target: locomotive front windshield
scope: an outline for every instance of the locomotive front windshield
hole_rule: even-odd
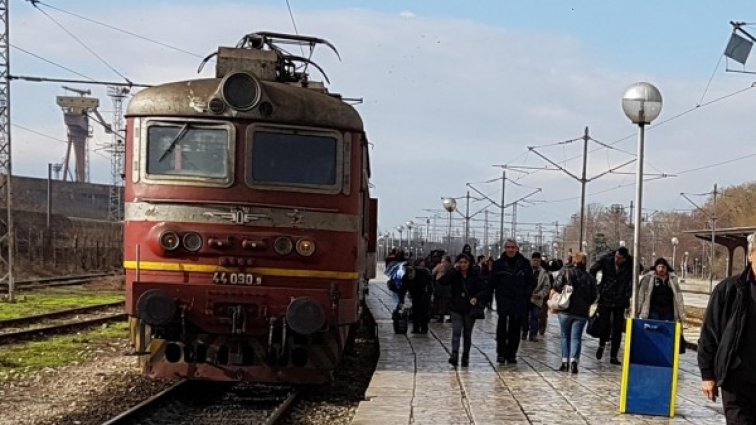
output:
[[[247,180],[252,184],[262,184],[285,185],[309,187],[332,187],[337,184],[338,154],[338,143],[335,137],[307,134],[301,134],[277,132],[253,131],[249,154],[247,172]]]
[[[194,125],[190,123],[177,124],[151,125],[147,132],[147,173],[151,175],[182,176],[218,178],[226,178],[229,173],[228,165],[229,151],[229,133],[227,128]]]

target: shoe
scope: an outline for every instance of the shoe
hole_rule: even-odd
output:
[[[619,365],[623,364],[615,357],[611,357],[613,358],[610,358],[610,363],[614,365]]]
[[[572,361],[571,364],[571,373],[573,374],[577,374],[578,372],[578,364],[576,361]]]
[[[527,339],[527,334],[523,334],[521,337],[521,341],[522,339],[523,341]]]
[[[452,321],[451,317],[450,319],[449,317],[447,320],[446,318],[446,323],[451,323]]]
[[[599,345],[599,346],[596,352],[596,358],[599,360],[601,360],[604,352],[605,346]]]
[[[569,370],[569,366],[567,362],[562,362],[560,368],[559,366],[559,371],[562,372],[566,372]]]
[[[529,341],[534,342],[538,342],[538,338],[535,336],[531,336],[529,339]]]
[[[464,367],[468,367],[469,365],[469,354],[467,354],[463,353],[461,360],[461,366]]]
[[[517,364],[517,360],[514,358],[510,358],[505,360],[508,362],[506,363],[511,364]]]
[[[436,322],[437,323],[444,323],[444,320],[442,316],[441,318],[437,319]]]
[[[448,361],[452,366],[456,368],[458,365],[458,353],[453,351]]]
[[[500,364],[506,364],[507,359],[503,356],[498,356],[497,358],[497,362]]]

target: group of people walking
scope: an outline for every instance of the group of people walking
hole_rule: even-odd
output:
[[[459,366],[461,345],[461,367],[468,366],[475,319],[481,317],[482,306],[495,300],[497,311],[497,362],[504,364],[516,364],[520,340],[537,341],[537,334],[544,334],[549,310],[557,315],[560,327],[561,357],[560,371],[578,373],[584,331],[590,317],[597,315],[600,321],[596,359],[601,360],[609,343],[609,364],[620,365],[618,356],[633,291],[633,260],[626,248],[621,247],[601,257],[589,267],[586,254],[574,254],[564,267],[555,267],[538,253],[533,253],[529,262],[520,252],[516,240],[506,240],[501,257],[496,260],[481,258],[475,261],[468,246],[453,260],[438,254],[416,261],[402,278],[400,285],[389,283],[390,289],[396,293],[399,307],[408,291],[413,300],[413,332],[426,333],[432,312],[443,322],[445,309],[449,310],[452,327],[452,350],[449,362],[455,367]],[[756,425],[756,232],[748,237],[747,264],[743,273],[727,278],[716,286],[710,296],[698,344],[697,356],[702,378],[702,391],[709,400],[716,401],[721,392],[727,425]],[[684,322],[685,312],[683,298],[677,278],[666,259],[658,258],[650,269],[643,274],[638,285],[637,318]],[[387,259],[387,263],[407,260],[394,251]],[[570,298],[566,306],[559,305],[564,298]]]
[[[538,341],[538,336],[545,333],[549,310],[557,315],[560,328],[561,356],[560,371],[578,373],[584,332],[594,305],[602,325],[596,358],[601,360],[609,342],[609,363],[621,365],[618,356],[632,291],[632,258],[624,246],[601,257],[588,269],[587,256],[582,253],[573,254],[564,266],[561,261],[550,261],[536,251],[528,259],[521,253],[516,240],[506,240],[503,254],[496,260],[479,257],[475,261],[468,244],[454,260],[436,251],[429,257],[410,262],[399,284],[389,282],[389,288],[396,293],[397,309],[402,308],[407,292],[412,299],[412,332],[427,333],[429,320],[435,315],[442,323],[448,311],[452,325],[452,349],[449,361],[453,366],[468,367],[473,329],[476,320],[483,317],[483,307],[495,302],[497,314],[496,338],[497,361],[502,364],[516,364],[520,341]],[[640,282],[640,318],[683,321],[684,311],[679,285],[666,260],[660,258]],[[550,307],[547,301],[561,297],[569,298],[568,305]],[[386,262],[406,261],[401,252],[391,252]],[[601,280],[597,283],[596,277],[600,272]]]

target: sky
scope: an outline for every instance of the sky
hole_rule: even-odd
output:
[[[355,106],[363,119],[371,146],[373,192],[379,199],[379,231],[392,231],[409,221],[424,222],[426,217],[437,216],[440,229],[448,216],[442,209],[442,197],[456,197],[464,214],[467,182],[497,202],[501,197],[501,164],[509,165],[505,204],[541,189],[517,210],[519,236],[531,238],[538,222],[548,231],[580,210],[580,183],[561,172],[531,170],[548,164],[527,147],[531,147],[578,176],[581,171],[582,142],[558,143],[582,137],[586,126],[592,138],[613,147],[609,150],[591,141],[587,169],[590,178],[635,157],[638,129],[622,114],[621,99],[626,88],[641,80],[657,85],[665,101],[660,117],[646,129],[645,171],[649,180],[661,174],[674,175],[645,182],[643,210],[685,211],[692,208],[679,192],[699,193],[754,180],[756,89],[750,89],[756,77],[745,73],[726,72],[726,68],[756,71],[754,60],[743,66],[723,59],[722,53],[732,31],[730,20],[756,22],[756,7],[749,1],[622,2],[592,1],[387,1],[289,0],[298,32],[328,39],[341,53],[340,63],[326,48],[315,51],[314,60],[325,69],[331,81],[330,90],[364,102]],[[200,59],[221,45],[232,46],[244,34],[256,31],[295,32],[285,1],[120,1],[46,0],[36,9],[26,1],[10,0],[11,74],[76,79],[83,77],[32,56],[28,52],[96,80],[123,81],[119,73],[135,82],[150,84],[195,78]],[[65,126],[54,96],[66,94],[60,84],[13,81],[11,106],[14,174],[44,177],[49,163],[61,162],[65,154]],[[629,205],[635,194],[634,163],[587,184],[588,203]],[[112,139],[93,123],[91,182],[110,183],[110,163],[102,147]],[[110,121],[113,109],[103,87],[90,86],[104,116]],[[474,233],[482,237],[483,213],[472,219]],[[490,206],[491,232],[498,229],[498,207]],[[472,200],[469,214],[485,209],[489,201]],[[70,14],[130,31],[131,36]],[[511,221],[511,209],[505,210],[505,221]],[[200,76],[211,75],[211,65]]]

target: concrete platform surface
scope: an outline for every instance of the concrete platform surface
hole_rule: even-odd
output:
[[[371,285],[367,303],[376,322],[380,348],[380,358],[371,383],[352,421],[352,425],[423,424],[591,424],[726,424],[720,403],[707,402],[700,390],[700,379],[695,353],[691,350],[681,356],[676,418],[619,414],[621,367],[609,364],[608,351],[600,362],[595,357],[597,340],[584,335],[579,374],[574,375],[556,370],[561,362],[559,332],[556,316],[550,315],[547,333],[536,342],[521,341],[517,365],[499,365],[496,361],[495,341],[496,313],[488,310],[486,319],[476,321],[469,367],[454,369],[447,363],[451,342],[451,324],[431,322],[429,334],[394,335],[391,319],[393,302],[384,282],[374,281]]]

